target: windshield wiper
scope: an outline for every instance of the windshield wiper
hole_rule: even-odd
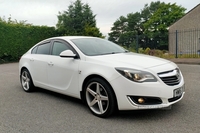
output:
[[[126,50],[123,52],[115,52],[103,53],[99,55],[103,55],[114,54],[123,53],[127,53],[131,51]]]
[[[113,54],[122,53],[120,52],[111,52],[109,53],[104,53],[99,55],[102,55]]]

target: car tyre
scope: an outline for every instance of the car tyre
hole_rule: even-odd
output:
[[[20,76],[20,79],[22,87],[25,92],[32,92],[35,88],[35,87],[32,80],[31,76],[28,70],[27,69],[23,69]]]
[[[87,105],[91,112],[95,115],[99,117],[100,117],[104,118],[109,116],[113,114],[116,108],[116,104],[115,95],[112,89],[108,83],[104,80],[100,78],[92,78],[94,79],[90,79],[86,84],[84,89],[85,99]]]

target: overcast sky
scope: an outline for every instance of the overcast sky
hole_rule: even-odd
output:
[[[59,11],[62,12],[68,9],[68,7],[71,3],[75,1],[76,0],[0,0],[0,17],[5,17],[6,19],[11,15],[12,20],[13,19],[20,20],[27,20],[27,23],[30,23],[34,25],[38,25],[55,26],[57,22],[57,16]],[[101,29],[99,30],[105,35],[110,32],[110,29],[115,21],[121,16],[125,16],[129,13],[131,13],[140,12],[142,8],[143,10],[144,5],[151,2],[150,0],[82,0],[82,3],[88,3],[91,8],[93,12],[93,14],[96,14],[97,27]],[[176,4],[186,8],[187,10],[186,12],[190,11],[193,8],[200,3],[200,1],[198,0],[160,0],[161,2],[170,3],[176,3]],[[152,0],[153,2],[158,1],[156,0]]]

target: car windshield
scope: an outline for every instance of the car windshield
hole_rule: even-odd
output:
[[[72,39],[71,41],[86,55],[90,56],[103,55],[110,54],[123,53],[128,51],[114,43],[104,39],[96,38],[80,38],[78,39]]]

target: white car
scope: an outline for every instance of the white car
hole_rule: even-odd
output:
[[[107,40],[94,37],[70,36],[65,36],[63,37],[56,37],[44,40],[35,45],[22,56],[19,63],[20,80],[24,91],[29,92],[33,91],[35,87],[42,88],[53,91],[73,97],[81,99],[85,102],[93,114],[99,117],[107,117],[112,114],[117,110],[155,109],[168,107],[182,99],[184,95],[184,80],[181,72],[177,65],[167,60],[151,56],[129,52],[123,48]]]

